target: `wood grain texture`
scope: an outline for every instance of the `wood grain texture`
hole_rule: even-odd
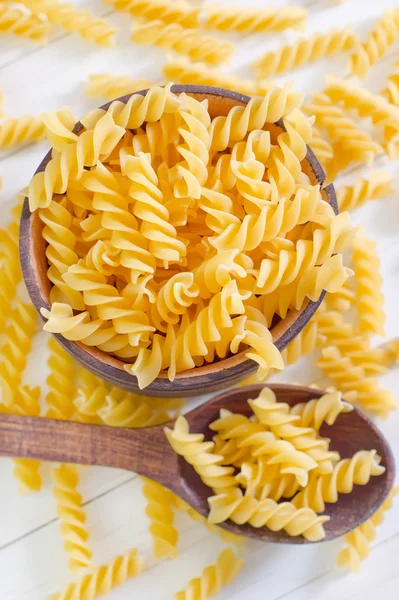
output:
[[[114,428],[38,418],[0,415],[0,454],[28,458],[114,467],[132,471],[158,481],[176,493],[205,517],[208,513],[207,498],[212,492],[202,481],[191,465],[176,455],[169,445],[164,434],[164,425],[140,429]],[[322,425],[321,435],[331,438],[331,449],[339,451],[342,458],[349,458],[361,449],[370,450],[374,448],[381,457],[386,470],[382,476],[372,478],[366,486],[356,486],[351,494],[340,494],[337,504],[326,504],[326,513],[331,519],[325,525],[327,541],[343,535],[369,518],[385,499],[393,485],[395,474],[395,465],[393,455],[387,441],[375,425],[363,414],[355,408],[351,413],[341,414],[333,427]],[[233,412],[249,415],[253,414],[246,400],[257,397],[263,385],[255,385],[236,389],[219,396],[195,409],[186,415],[192,432],[205,434],[206,439],[211,439],[213,434],[208,425],[218,418],[220,409],[227,408]],[[248,525],[239,526],[229,521],[220,526],[233,532],[264,541],[297,544],[310,543],[301,536],[293,538],[282,532],[272,532],[265,528],[256,529]],[[276,394],[278,400],[293,405],[319,397],[325,392],[304,387],[274,384],[269,386]],[[167,424],[173,427],[173,421]]]
[[[54,335],[60,344],[83,365],[97,375],[116,385],[135,392],[158,396],[196,395],[223,389],[240,381],[256,370],[256,364],[245,357],[245,351],[210,364],[177,374],[174,382],[170,382],[166,373],[162,372],[157,379],[142,392],[138,387],[136,378],[122,369],[125,362],[96,348],[88,347],[81,343],[68,341],[60,335]],[[45,242],[41,234],[42,225],[37,213],[30,213],[27,198],[25,200],[21,217],[20,234],[20,259],[25,282],[32,301],[39,313],[42,307],[49,308],[50,302],[49,297],[51,286],[47,276],[47,260],[45,254]],[[171,90],[176,93],[184,92],[200,100],[207,99],[210,116],[225,115],[236,105],[245,105],[251,100],[248,96],[214,87],[190,85],[174,85]],[[299,311],[291,310],[285,319],[278,321],[271,330],[274,341],[279,350],[283,350],[300,332],[307,324],[324,298],[324,292],[317,302],[305,301],[303,308]],[[325,172],[309,147],[307,154],[302,166],[313,183],[324,184]],[[333,184],[329,184],[323,191],[324,198],[330,203],[337,214],[338,210]],[[42,172],[52,156],[49,152],[39,166],[36,172]],[[278,134],[285,130],[281,119],[275,126]],[[79,133],[84,126],[79,122],[75,125],[74,132]],[[132,94],[120,97],[120,101],[126,103]],[[108,102],[101,107],[107,109],[112,102]],[[146,89],[135,94],[146,95]]]

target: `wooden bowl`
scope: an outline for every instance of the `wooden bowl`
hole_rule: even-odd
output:
[[[147,395],[162,396],[175,396],[198,395],[226,388],[250,375],[257,367],[253,361],[246,359],[244,350],[236,355],[178,374],[173,382],[169,381],[166,373],[161,373],[157,379],[141,392]],[[43,307],[49,309],[51,283],[47,276],[47,260],[45,255],[46,243],[42,236],[42,224],[36,212],[30,213],[27,197],[25,198],[20,225],[20,261],[26,285],[35,308],[39,311]],[[136,378],[123,369],[124,362],[93,347],[88,347],[81,343],[68,341],[62,335],[54,334],[62,347],[90,371],[116,385],[129,390],[140,393]],[[213,87],[190,85],[174,85],[171,90],[176,93],[186,92],[199,100],[208,99],[210,116],[227,115],[233,106],[248,104],[250,97],[237,93]],[[286,318],[276,323],[271,330],[274,341],[279,350],[283,350],[301,331],[310,320],[324,297],[324,292],[317,302],[305,302],[301,310],[289,312]],[[309,147],[302,165],[312,184],[323,184],[325,180],[325,172]],[[322,190],[323,198],[330,203],[337,214],[338,210],[334,187],[331,183]],[[52,156],[50,151],[39,166],[36,172],[42,172]],[[279,121],[273,125],[276,133],[284,131],[283,122]],[[73,132],[78,133],[83,129],[83,125],[78,121]],[[118,100],[126,103],[131,95],[126,95]],[[135,92],[144,96],[147,90]],[[109,108],[110,102],[101,107],[105,109]]]

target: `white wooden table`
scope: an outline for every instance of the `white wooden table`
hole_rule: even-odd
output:
[[[68,105],[78,117],[100,102],[84,99],[84,83],[89,74],[98,72],[129,73],[134,77],[159,79],[163,53],[156,49],[138,47],[129,42],[130,18],[125,14],[116,14],[110,6],[98,0],[75,0],[76,4],[108,18],[110,23],[121,28],[116,48],[102,50],[62,31],[53,34],[48,47],[39,47],[15,38],[0,37],[0,81],[5,94],[5,107],[8,116],[34,114]],[[218,537],[183,514],[177,516],[180,538],[178,560],[155,562],[151,557],[151,541],[138,477],[122,471],[83,467],[81,487],[97,564],[107,562],[115,555],[137,545],[147,562],[149,568],[139,577],[111,593],[109,598],[115,600],[146,597],[156,600],[165,600],[184,587],[190,578],[199,575],[205,565],[213,563],[224,544]],[[244,547],[245,567],[234,584],[221,592],[220,599],[285,600],[334,599],[395,600],[399,599],[399,574],[397,558],[399,550],[399,500],[379,530],[372,554],[359,575],[348,575],[334,566],[341,541],[302,547],[249,543]],[[60,590],[72,577],[68,571],[48,475],[44,475],[44,487],[40,493],[20,497],[13,477],[11,460],[3,458],[0,462],[0,600],[42,600],[50,593]],[[388,338],[399,336],[399,204],[396,196],[371,203],[353,215],[354,221],[364,224],[369,235],[377,240],[385,283]],[[307,3],[310,13],[307,33],[351,23],[361,32],[366,32],[374,19],[388,6],[399,6],[399,0],[349,0],[340,6],[325,0]],[[4,187],[0,194],[0,224],[4,225],[9,218],[9,209],[15,202],[15,195],[28,181],[46,150],[46,143],[0,154],[0,174],[4,180]],[[251,77],[247,64],[260,52],[275,47],[281,40],[293,40],[298,33],[287,32],[277,37],[260,36],[241,40],[238,54],[232,62],[236,73],[247,78]],[[326,73],[346,75],[346,57],[339,57],[296,72],[294,78],[297,87],[307,92],[323,87],[322,76]],[[38,331],[29,365],[27,382],[40,383],[45,394],[46,358],[46,336]],[[280,375],[276,380],[306,383],[322,377],[311,359],[304,359]],[[399,56],[399,42],[374,71],[367,84],[377,92]],[[381,426],[399,456],[399,414],[395,414]],[[394,391],[399,385],[399,370],[384,376],[384,385]],[[398,173],[398,163],[378,160],[376,165]],[[256,5],[268,5],[267,1],[257,0]],[[353,174],[345,180],[354,181]]]

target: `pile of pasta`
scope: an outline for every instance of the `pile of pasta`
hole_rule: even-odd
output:
[[[208,519],[212,523],[220,523],[228,519],[239,525],[247,523],[256,528],[265,526],[272,531],[284,531],[290,536],[302,535],[309,541],[320,541],[325,535],[323,524],[330,518],[322,514],[325,510],[325,503],[339,502],[339,494],[352,493],[354,485],[367,485],[371,477],[381,475],[385,470],[375,450],[359,450],[350,458],[341,458],[338,452],[329,449],[330,439],[321,437],[319,430],[323,423],[333,426],[340,414],[350,412],[354,408],[342,400],[339,392],[333,392],[311,401],[290,406],[278,401],[273,391],[265,386],[256,399],[247,400],[254,414],[249,417],[221,408],[220,418],[210,424],[210,430],[217,432],[212,441],[204,441],[204,435],[190,432],[187,420],[182,416],[178,418],[173,429],[165,428],[165,434],[174,451],[190,463],[206,485],[212,488],[215,495],[208,498],[210,510]]]
[[[43,329],[117,356],[126,363],[125,370],[137,378],[140,389],[147,387],[164,369],[172,382],[177,374],[244,350],[246,357],[258,363],[260,378],[271,368],[283,369],[283,360],[273,341],[270,330],[275,314],[284,319],[290,309],[299,310],[307,300],[317,301],[323,291],[336,292],[352,272],[343,265],[342,252],[354,236],[348,213],[337,214],[321,194],[320,184],[311,181],[303,166],[312,136],[312,120],[300,111],[301,95],[286,88],[273,88],[263,97],[253,97],[246,106],[234,106],[226,116],[209,116],[207,103],[184,93],[173,94],[170,85],[152,88],[144,95],[134,95],[125,103],[116,100],[106,109],[98,109],[82,119],[84,129],[79,134],[72,132],[76,120],[67,109],[44,116],[49,141],[53,145],[52,156],[43,172],[35,174],[29,186],[30,210],[38,210],[47,244],[48,276],[52,284],[50,310],[41,309],[47,321]],[[276,132],[273,123],[282,118],[284,128]]]

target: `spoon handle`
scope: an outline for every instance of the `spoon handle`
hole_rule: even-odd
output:
[[[63,462],[114,467],[136,472],[158,481],[173,489],[178,486],[177,457],[169,445],[163,432],[163,426],[138,429],[115,428],[106,426],[91,425],[37,417],[31,417],[0,414],[0,455]]]

